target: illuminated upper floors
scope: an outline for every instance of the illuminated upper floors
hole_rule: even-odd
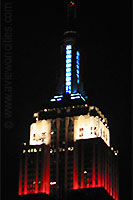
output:
[[[19,182],[19,195],[36,194],[46,194],[52,196],[56,196],[60,199],[69,192],[78,190],[94,188],[103,188],[112,198],[117,200],[119,195],[118,173],[117,158],[116,151],[113,151],[111,147],[110,149],[101,138],[92,138],[94,139],[78,140],[74,142],[65,143],[63,140],[62,143],[51,145],[35,145],[37,146],[29,145],[22,146],[20,163]]]

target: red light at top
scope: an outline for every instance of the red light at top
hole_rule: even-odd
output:
[[[75,3],[71,1],[72,2],[70,2],[73,7],[75,5]]]

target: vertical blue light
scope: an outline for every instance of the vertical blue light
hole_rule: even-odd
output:
[[[80,62],[79,64],[79,58],[80,54],[78,50],[76,53],[76,72],[77,80],[77,84],[79,84],[79,66]]]
[[[72,74],[72,69],[71,71],[72,65],[72,45],[67,45],[66,48],[66,74],[65,85],[65,89],[66,93],[72,94],[71,93],[71,88]]]

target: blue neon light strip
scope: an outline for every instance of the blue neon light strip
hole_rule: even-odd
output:
[[[85,99],[80,93],[76,93],[74,94],[70,94],[72,100],[73,99],[80,99],[81,98],[84,102],[85,100]],[[61,101],[63,97],[63,95],[58,95],[60,96],[54,96],[54,98],[49,101],[54,102]],[[67,90],[69,89],[69,86],[65,86],[68,87]]]
[[[76,72],[77,80],[77,84],[79,84],[79,66],[80,62],[79,64],[79,58],[80,54],[78,50],[76,53]]]
[[[71,71],[72,65],[72,45],[67,45],[66,48],[66,73],[65,86],[66,84],[65,89],[66,93],[71,94],[71,88],[72,74],[72,69]]]

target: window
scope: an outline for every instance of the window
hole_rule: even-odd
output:
[[[79,58],[80,54],[78,50],[76,53],[76,70],[77,82],[79,85],[79,66],[80,62],[79,64]]]
[[[71,93],[71,77],[72,73],[71,75],[72,60],[72,45],[67,45],[66,48],[66,85],[65,90],[66,88],[66,93],[72,94]]]

